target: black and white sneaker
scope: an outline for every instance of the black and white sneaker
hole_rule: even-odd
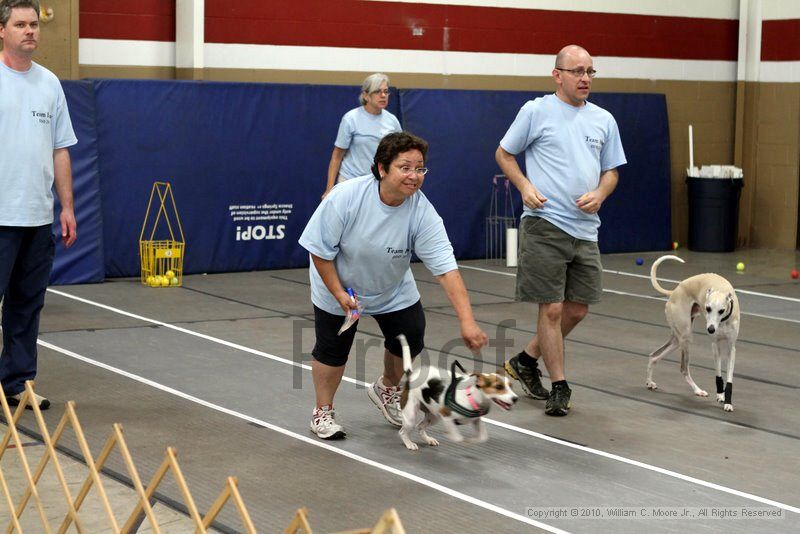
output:
[[[50,401],[46,398],[34,393],[34,399],[40,410],[47,410],[50,406]],[[25,392],[23,392],[5,397],[9,405],[10,406],[18,406]],[[33,409],[29,401],[24,408],[31,410]]]
[[[543,385],[541,381],[542,372],[535,366],[526,366],[519,361],[519,356],[515,356],[505,362],[504,367],[509,376],[519,381],[523,391],[526,395],[535,399],[543,400],[549,398],[550,393]]]
[[[563,416],[567,415],[571,407],[571,403],[570,399],[571,395],[571,389],[567,386],[562,384],[560,385],[554,385],[545,406],[545,414],[553,416]]]

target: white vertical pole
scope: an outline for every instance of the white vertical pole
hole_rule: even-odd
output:
[[[204,69],[204,10],[205,4],[204,0],[176,0],[176,60],[175,64],[177,68],[192,69]]]
[[[516,267],[518,259],[518,230],[515,228],[506,228],[506,267]]]
[[[738,57],[740,66],[737,70],[737,79],[753,82],[760,81],[760,64],[762,29],[762,0],[740,0],[739,51]]]

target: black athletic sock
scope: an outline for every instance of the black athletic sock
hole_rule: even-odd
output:
[[[518,355],[518,359],[520,363],[524,366],[529,367],[537,367],[537,359],[529,355],[523,350]]]
[[[561,381],[552,382],[551,386],[555,389],[556,388],[568,388],[568,384],[566,380],[559,380]]]

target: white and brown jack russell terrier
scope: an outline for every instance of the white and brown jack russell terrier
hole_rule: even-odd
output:
[[[466,441],[455,425],[473,424],[477,436],[466,440],[473,443],[485,442],[488,438],[488,433],[481,417],[487,414],[493,401],[504,410],[509,410],[519,398],[513,391],[508,377],[496,374],[474,373],[467,375],[460,363],[456,361],[452,363],[450,378],[442,378],[439,369],[435,367],[426,367],[413,371],[410,351],[405,336],[401,335],[397,337],[401,343],[405,376],[400,402],[403,423],[399,433],[404,444],[410,450],[418,450],[418,445],[410,439],[411,432],[416,428],[427,444],[436,447],[440,442],[427,434],[426,429],[432,424],[441,421],[445,428],[450,439],[455,442]],[[457,366],[463,373],[455,372]]]
[[[692,322],[696,316],[703,315],[706,323],[706,330],[712,338],[712,350],[715,361],[717,401],[722,403],[725,411],[733,411],[732,396],[732,385],[736,353],[735,344],[738,337],[740,321],[740,307],[734,288],[726,279],[716,274],[708,273],[692,276],[680,282],[674,290],[667,290],[659,285],[656,275],[657,267],[665,260],[674,260],[683,263],[682,259],[676,256],[669,255],[658,258],[653,264],[651,270],[651,283],[656,290],[669,297],[665,309],[667,321],[671,329],[671,336],[665,344],[651,353],[647,369],[646,387],[654,391],[658,386],[653,380],[654,367],[660,359],[679,348],[681,352],[681,371],[696,396],[707,397],[708,393],[697,386],[689,373],[689,345],[692,335]],[[722,380],[721,363],[723,351],[727,361],[726,380]]]

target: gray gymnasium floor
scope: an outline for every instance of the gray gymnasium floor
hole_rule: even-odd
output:
[[[679,250],[688,263],[663,263],[658,276],[673,281],[710,270],[728,277],[739,290],[744,314],[738,343],[733,413],[725,413],[714,399],[713,362],[707,336],[697,331],[692,347],[693,377],[711,396],[693,397],[673,355],[656,367],[657,392],[644,388],[648,353],[668,339],[661,298],[646,279],[650,263],[661,254],[641,254],[646,265],[637,267],[634,254],[604,256],[606,296],[567,340],[567,374],[573,389],[573,410],[567,418],[545,417],[542,402],[523,398],[511,412],[488,414],[490,441],[480,445],[457,445],[442,439],[441,446],[410,453],[367,398],[363,385],[379,375],[382,350],[377,326],[370,317],[363,320],[335,406],[349,433],[346,441],[318,441],[307,429],[314,398],[308,361],[313,341],[307,273],[305,269],[187,276],[183,288],[151,289],[130,278],[101,284],[50,288],[42,320],[38,389],[55,404],[45,415],[54,427],[66,400],[74,399],[88,439],[97,454],[114,422],[120,422],[144,480],[149,480],[169,444],[178,448],[181,466],[201,510],[207,510],[229,474],[235,476],[259,532],[282,531],[298,507],[307,506],[315,531],[329,532],[373,525],[384,509],[395,506],[408,532],[529,532],[543,530],[577,532],[711,532],[800,532],[800,417],[794,408],[800,400],[800,283],[788,277],[800,254],[753,250],[727,254],[702,254]],[[425,360],[444,367],[456,356],[466,368],[489,370],[523,347],[536,328],[534,307],[513,301],[514,270],[480,260],[461,263],[477,318],[491,339],[505,337],[512,348],[489,347],[476,359],[459,343],[456,318],[438,284],[421,265],[413,266],[428,320]],[[160,503],[181,508],[177,486],[168,484],[159,495]],[[240,530],[240,523],[230,509],[215,524],[222,531]],[[779,519],[743,519],[742,513],[775,512]],[[125,476],[123,463],[115,456],[107,473]],[[748,265],[743,273],[734,272],[738,260]],[[78,450],[74,441],[65,440],[65,450]],[[654,516],[678,512],[679,518]]]

